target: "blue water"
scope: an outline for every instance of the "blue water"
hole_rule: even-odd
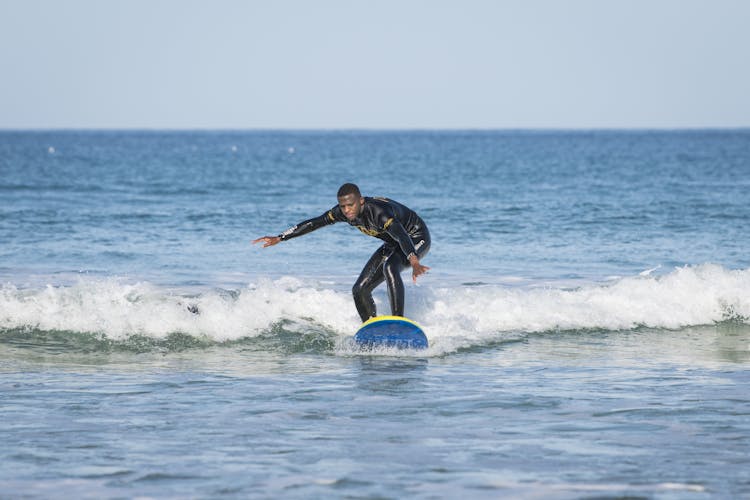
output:
[[[202,497],[329,498],[539,497],[548,498],[750,498],[750,217],[750,130],[694,131],[218,132],[0,132],[0,496],[39,498]],[[359,352],[350,341],[359,321],[348,290],[378,242],[341,223],[266,250],[250,245],[252,238],[275,233],[332,207],[339,184],[356,181],[366,195],[389,196],[418,211],[432,230],[431,272],[407,288],[406,314],[422,324],[430,340],[429,350]],[[381,313],[389,313],[383,289],[374,295]]]

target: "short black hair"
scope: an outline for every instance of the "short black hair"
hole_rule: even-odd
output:
[[[352,183],[345,183],[338,189],[337,197],[341,197],[346,196],[352,194],[356,195],[358,197],[362,197],[358,186]]]

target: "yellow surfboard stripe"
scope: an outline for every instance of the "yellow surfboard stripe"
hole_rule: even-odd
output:
[[[406,322],[411,324],[422,330],[422,327],[414,321],[404,317],[400,316],[385,315],[383,316],[379,316],[371,318],[364,322],[360,328],[370,324],[382,321],[394,320]]]

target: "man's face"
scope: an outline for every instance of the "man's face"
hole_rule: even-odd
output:
[[[365,199],[354,194],[349,194],[338,198],[339,207],[347,218],[349,221],[356,219],[360,213]]]

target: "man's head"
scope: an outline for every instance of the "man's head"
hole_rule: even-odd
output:
[[[337,195],[339,206],[346,217],[350,220],[356,219],[360,213],[365,200],[361,195],[359,188],[355,184],[349,183],[345,183],[339,189]]]

